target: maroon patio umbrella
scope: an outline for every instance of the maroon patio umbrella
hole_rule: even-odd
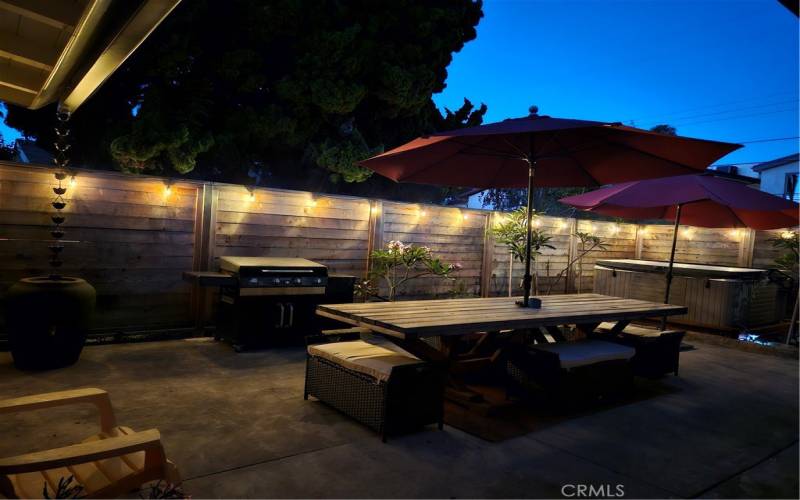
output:
[[[665,219],[674,220],[673,238],[666,280],[665,303],[669,303],[669,297],[679,223],[704,227],[746,227],[763,230],[798,226],[798,204],[764,192],[737,181],[714,176],[709,173],[628,182],[610,186],[580,195],[561,198],[561,202],[584,210],[612,216],[636,219]]]
[[[596,186],[633,180],[686,174],[701,171],[713,162],[741,146],[734,144],[663,135],[614,123],[555,118],[537,115],[534,108],[531,116],[425,136],[358,163],[396,181],[462,187],[493,188],[528,187],[527,210],[532,213],[534,178],[538,187],[574,186]],[[531,284],[530,263],[531,217],[527,225],[527,247],[525,267],[523,306],[535,305],[529,301]]]

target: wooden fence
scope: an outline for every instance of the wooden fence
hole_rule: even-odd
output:
[[[97,171],[78,171],[68,193],[64,274],[84,277],[98,289],[98,305],[95,325],[100,332],[190,327],[197,317],[209,317],[214,301],[207,293],[182,281],[182,271],[215,269],[218,257],[228,255],[304,257],[327,265],[331,272],[362,277],[368,272],[370,251],[394,240],[428,246],[441,259],[464,266],[454,281],[426,277],[409,284],[402,294],[406,298],[504,295],[518,292],[523,269],[521,262],[511,263],[508,249],[494,241],[491,228],[505,217],[502,213],[262,188],[250,191],[239,185],[181,181]],[[558,293],[592,290],[594,261],[603,258],[666,259],[672,234],[670,225],[643,226],[542,216],[537,223],[552,236],[553,250],[546,248],[535,264],[540,290]],[[46,274],[53,179],[51,169],[0,161],[0,300],[10,285],[24,276]],[[677,261],[767,267],[778,254],[767,240],[780,232],[687,228],[678,247]],[[580,265],[562,272],[581,250],[576,231],[600,235],[607,246],[589,253]]]

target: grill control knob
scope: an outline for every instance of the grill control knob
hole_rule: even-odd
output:
[[[280,284],[281,282],[282,281],[278,278],[275,278],[272,280],[274,284]]]
[[[302,282],[302,279],[300,278],[294,278],[294,283],[299,284],[303,283]]]

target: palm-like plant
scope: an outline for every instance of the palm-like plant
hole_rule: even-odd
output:
[[[497,241],[507,246],[511,252],[514,259],[525,263],[526,238],[527,234],[527,209],[523,207],[512,212],[501,222],[493,228],[493,233]],[[541,250],[545,248],[554,249],[556,248],[548,242],[553,238],[543,230],[537,227],[533,227],[531,233],[531,256],[533,281],[532,286],[534,295],[538,294],[538,279],[536,269],[536,257],[542,254]],[[534,221],[538,214],[532,211]]]
[[[599,236],[584,232],[576,232],[575,235],[578,239],[580,244],[580,249],[577,260],[577,291],[579,294],[582,290],[583,262],[583,257],[593,250],[598,249],[603,250],[607,248]]]

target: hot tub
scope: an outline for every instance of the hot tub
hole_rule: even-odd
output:
[[[769,280],[769,270],[721,266],[675,263],[669,303],[688,306],[688,314],[669,317],[671,322],[721,329],[738,329],[776,323],[782,320],[786,305],[786,294],[779,285]],[[595,266],[594,291],[601,294],[659,302],[664,302],[665,276],[668,266],[668,262],[628,259],[598,260]]]

